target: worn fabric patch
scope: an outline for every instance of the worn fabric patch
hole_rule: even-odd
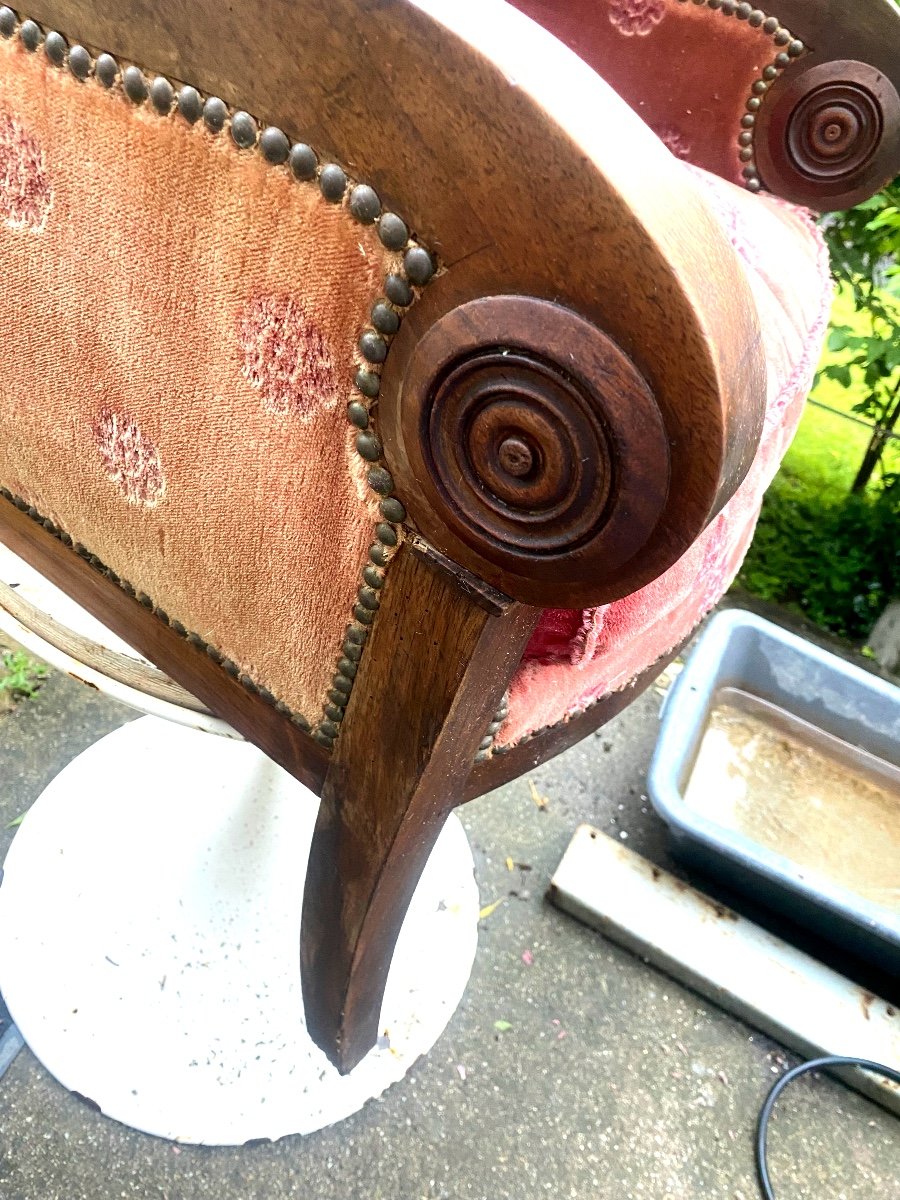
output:
[[[51,208],[53,194],[41,144],[23,123],[8,111],[0,110],[0,218],[10,229],[41,232]]]
[[[609,19],[614,28],[626,36],[645,36],[651,33],[656,26],[662,22],[666,14],[666,0],[610,0]]]
[[[347,364],[335,364],[327,337],[299,298],[291,294],[276,296],[266,294],[252,297],[240,314],[238,336],[243,356],[242,373],[259,392],[266,410],[275,415],[307,421],[312,420],[319,408],[333,409],[340,398]]]
[[[124,412],[117,412],[105,406],[98,412],[93,428],[94,438],[101,461],[111,481],[117,485],[124,497],[132,503],[152,507],[161,502],[165,493],[165,481],[158,451],[151,441],[145,437],[133,419]]]
[[[807,212],[774,197],[754,195],[701,170],[687,167],[722,225],[742,263],[759,313],[768,370],[767,408],[761,441],[750,470],[734,496],[678,562],[644,588],[603,608],[578,611],[550,610],[543,614],[511,686],[508,718],[498,735],[498,744],[511,744],[540,729],[563,720],[625,686],[681,643],[721,598],[739,569],[755,529],[761,501],[796,430],[821,352],[832,300],[828,255],[820,232]]]

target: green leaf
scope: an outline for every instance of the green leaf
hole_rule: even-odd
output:
[[[505,1020],[501,1019],[494,1022],[494,1029],[501,1033],[509,1031],[513,1028],[512,1024]]]
[[[856,206],[857,210],[864,211],[870,211],[874,209],[879,209],[883,208],[886,202],[884,195],[878,192],[876,195],[862,202]]]
[[[47,667],[34,661],[23,651],[7,651],[0,652],[0,691],[7,691],[13,695],[27,698],[33,696],[38,688],[39,681],[47,676]]]
[[[850,388],[852,383],[852,378],[849,366],[845,365],[840,365],[826,369],[826,373],[832,378],[846,388]]]

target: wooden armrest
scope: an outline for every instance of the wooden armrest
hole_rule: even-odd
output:
[[[562,46],[501,2],[473,7],[419,0],[415,5],[447,26],[427,89],[416,101],[417,128],[424,137],[444,139],[443,157],[451,157],[459,204],[479,222],[479,247],[462,257],[453,241],[441,239],[446,270],[398,337],[383,375],[379,417],[386,453],[413,520],[435,546],[499,589],[531,604],[573,606],[610,601],[643,585],[674,562],[737,488],[755,454],[764,410],[765,371],[755,308],[732,248],[689,177],[607,84]],[[497,484],[489,419],[465,450],[451,459],[425,429],[446,436],[443,415],[453,409],[460,431],[477,390],[494,387],[490,354],[514,349],[570,373],[591,397],[610,439],[587,450],[574,433],[564,448],[574,461],[583,451],[614,480],[602,524],[586,532],[580,507],[563,513],[545,541],[535,535],[531,509],[546,499],[537,483],[566,488],[571,478],[537,481],[503,512],[522,504],[524,523],[499,526],[472,496]],[[546,380],[510,380],[504,381],[522,402],[522,435],[549,461],[558,447],[551,432],[543,445],[538,430]],[[483,357],[481,370],[438,396],[436,388],[461,357]],[[616,412],[624,388],[647,407]],[[561,527],[568,521],[578,528],[567,542]],[[563,423],[573,430],[578,402]],[[531,402],[524,395],[532,385],[542,397]],[[473,175],[467,160],[485,164]],[[616,344],[601,351],[603,336]]]
[[[900,171],[900,11],[892,0],[773,0],[771,8],[734,0],[511,0],[521,9],[575,50],[631,104],[677,155],[752,189],[763,188],[820,211],[850,207],[873,194]]]

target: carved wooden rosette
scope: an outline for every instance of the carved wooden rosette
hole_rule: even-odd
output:
[[[621,596],[666,568],[669,542],[658,535],[669,492],[670,445],[663,417],[643,377],[616,344],[587,320],[556,303],[525,296],[494,296],[462,304],[437,320],[416,345],[399,389],[384,398],[380,422],[399,491],[423,537],[448,556],[513,598],[536,606],[595,604]]]
[[[900,171],[900,97],[892,81],[881,71],[860,61],[841,60],[811,65],[805,58],[784,73],[773,87],[758,115],[756,141],[757,166],[767,189],[823,212],[847,208],[863,201]]]

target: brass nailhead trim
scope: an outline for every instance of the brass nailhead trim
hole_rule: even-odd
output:
[[[504,752],[506,747],[494,747],[496,735],[508,716],[508,691],[502,698],[498,709],[488,727],[475,756],[475,762],[483,762],[495,754]]]
[[[764,68],[759,79],[755,81],[745,106],[747,111],[741,122],[742,130],[738,140],[740,162],[745,163],[742,172],[745,187],[752,192],[759,192],[763,185],[756,166],[753,144],[757,114],[762,105],[764,96],[773,82],[792,61],[806,53],[806,45],[794,36],[779,20],[743,0],[693,0],[694,4],[705,7],[724,16],[746,21],[774,43],[780,49],[773,61]],[[689,0],[677,0],[685,4]]]

